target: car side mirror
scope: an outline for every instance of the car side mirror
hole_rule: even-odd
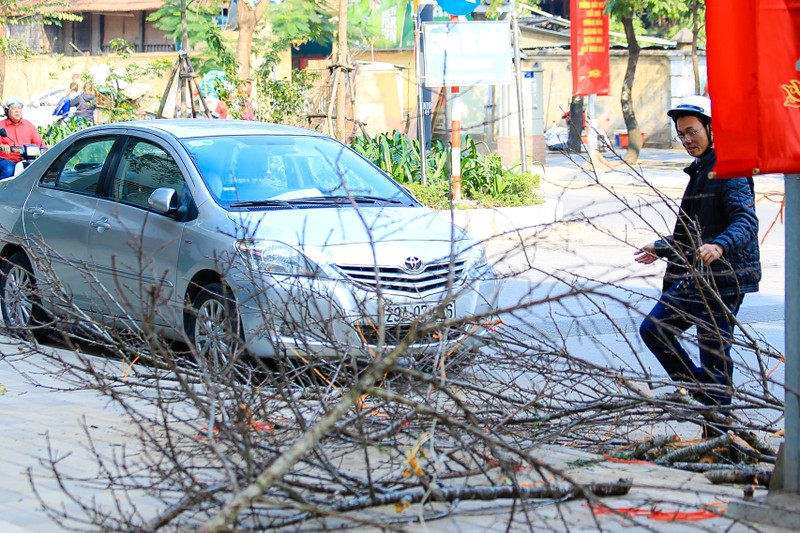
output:
[[[178,196],[176,190],[172,188],[161,187],[163,188],[158,188],[152,192],[148,199],[148,206],[155,211],[164,214],[173,215],[178,212]]]

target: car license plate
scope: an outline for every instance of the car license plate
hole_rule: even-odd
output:
[[[438,305],[439,304],[417,303],[412,304],[386,305],[384,316],[386,325],[406,324],[411,322],[421,315]],[[443,317],[441,315],[437,318],[452,318],[455,316],[455,305],[453,301],[442,307]]]

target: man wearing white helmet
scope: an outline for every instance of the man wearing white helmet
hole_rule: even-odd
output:
[[[754,184],[752,178],[714,179],[708,177],[716,161],[711,123],[711,101],[705,96],[690,96],[667,112],[677,128],[677,137],[695,161],[684,170],[691,178],[683,196],[673,233],[635,251],[635,262],[649,265],[661,257],[667,261],[661,297],[640,326],[640,336],[673,380],[685,382],[695,398],[706,405],[721,406],[724,413],[732,402],[733,364],[730,354],[735,318],[746,293],[757,291],[761,275],[757,217],[755,211]],[[697,328],[700,367],[696,366],[678,339],[678,335],[693,326]]]
[[[14,176],[15,164],[23,159],[20,153],[10,151],[12,146],[23,146],[30,143],[39,146],[45,145],[42,138],[35,126],[29,121],[22,118],[23,101],[16,97],[11,97],[4,104],[6,119],[0,121],[0,128],[5,129],[5,135],[0,138],[0,180]]]

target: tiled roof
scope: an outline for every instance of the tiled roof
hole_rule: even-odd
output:
[[[164,0],[107,0],[103,1],[93,0],[70,0],[70,6],[58,7],[53,9],[57,11],[76,12],[104,12],[108,13],[117,12],[148,11],[154,11],[160,9],[164,4]]]

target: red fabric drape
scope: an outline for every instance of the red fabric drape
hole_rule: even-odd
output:
[[[573,85],[573,96],[584,96],[592,94],[603,95],[610,95],[609,23],[608,15],[604,14],[605,0],[571,0],[570,13],[571,20],[570,39]]]
[[[715,147],[717,152],[716,176],[729,178],[769,173],[800,173],[800,0],[707,0],[707,40],[708,88],[712,103]]]

